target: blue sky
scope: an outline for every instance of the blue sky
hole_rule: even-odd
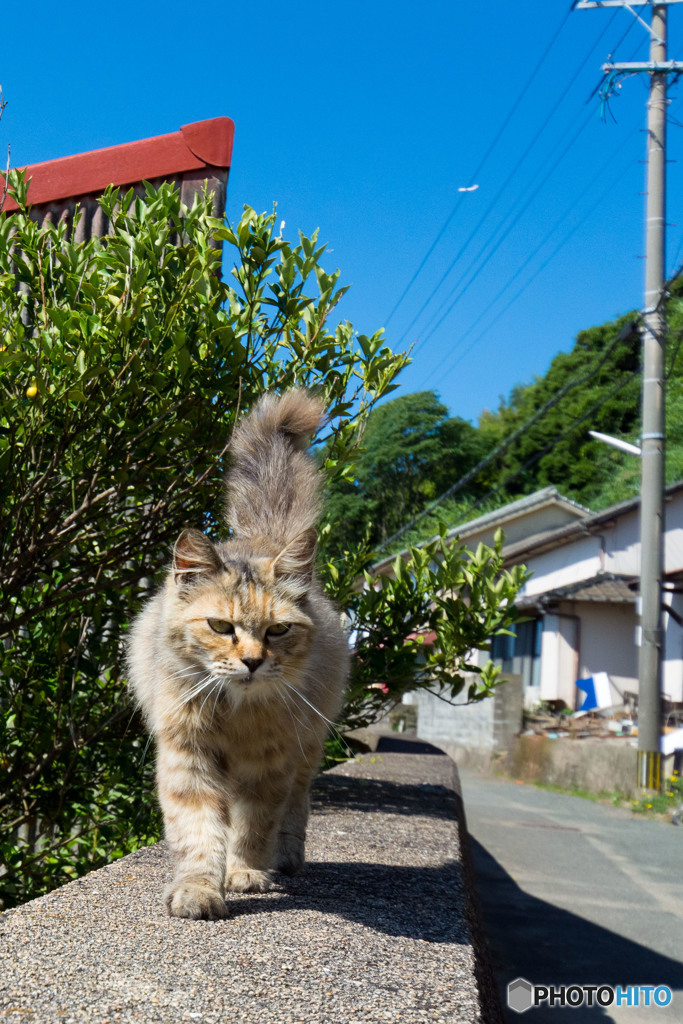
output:
[[[201,5],[142,2],[118,15],[109,7],[72,0],[56,18],[54,4],[30,1],[4,12],[5,46],[0,72],[7,107],[0,128],[0,142],[11,144],[14,166],[177,130],[183,124],[223,114],[237,125],[227,213],[237,219],[244,202],[265,211],[276,201],[288,237],[317,228],[330,249],[324,264],[352,286],[339,309],[364,334],[387,325],[387,341],[398,349],[416,342],[414,363],[402,374],[402,390],[436,389],[453,414],[474,420],[515,386],[545,372],[555,352],[570,347],[577,332],[642,304],[646,76],[626,80],[602,121],[598,97],[586,102],[602,78],[600,67],[611,53],[621,61],[647,58],[647,35],[626,10],[569,11],[569,0],[411,2],[374,0],[329,6],[315,2],[240,4],[207,0]],[[683,126],[683,83],[671,89],[669,205],[669,274],[683,259]],[[670,6],[670,57],[683,59],[683,6]],[[441,231],[441,238],[407,293],[406,288]]]

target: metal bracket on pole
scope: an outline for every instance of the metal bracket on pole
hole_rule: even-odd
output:
[[[572,9],[584,9],[610,7],[637,7],[650,6],[648,7],[667,5],[683,2],[683,0],[575,0]]]
[[[571,9],[585,9],[617,6],[627,9],[646,30],[650,36],[652,41],[659,44],[663,44],[663,41],[637,12],[634,8],[641,6],[652,6],[652,0],[575,0]],[[663,4],[668,4],[682,2],[682,0],[660,0]]]
[[[669,61],[631,62],[611,63],[607,63],[601,66],[604,73],[609,73],[613,71],[628,73],[646,72],[657,73],[683,73],[683,62],[671,60]]]

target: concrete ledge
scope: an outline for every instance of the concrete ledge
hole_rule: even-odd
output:
[[[528,782],[538,782],[565,787],[582,789],[595,794],[602,792],[617,793],[629,798],[637,795],[636,777],[637,749],[623,740],[599,739],[551,739],[545,735],[520,735],[513,741],[507,754],[497,756],[486,750],[464,747],[454,743],[436,741],[439,747],[461,767],[485,774],[503,774]],[[671,774],[673,758],[662,767],[666,774]]]
[[[191,922],[167,918],[159,895],[171,872],[163,843],[147,848],[35,901],[0,915],[0,1019],[4,1022],[94,1022],[100,1024],[189,1021],[330,1024],[445,1021],[497,1023],[501,1017],[488,969],[475,905],[470,898],[471,877],[466,845],[463,860],[461,801],[453,761],[424,745],[384,738],[377,752],[338,767],[317,782],[307,848],[309,863],[302,874],[264,895],[229,895],[230,918],[220,922]]]
[[[637,749],[623,740],[595,739],[553,739],[540,735],[523,735],[518,737],[507,759],[506,772],[525,781],[538,781],[570,788],[580,788],[596,794],[602,791],[615,792],[631,798],[636,792]]]

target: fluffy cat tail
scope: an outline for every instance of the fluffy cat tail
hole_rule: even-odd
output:
[[[307,574],[311,571],[315,552],[315,524],[320,511],[317,468],[307,450],[310,437],[318,430],[326,409],[322,401],[303,389],[293,389],[280,396],[265,394],[247,416],[238,422],[231,441],[232,465],[226,477],[226,508],[227,520],[237,538],[243,538],[279,556],[283,553],[283,565],[291,560],[284,551],[291,548],[290,555],[308,553],[296,572]]]

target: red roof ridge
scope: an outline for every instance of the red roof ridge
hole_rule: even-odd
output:
[[[185,125],[176,132],[34,164],[23,168],[30,179],[28,194],[29,202],[34,205],[101,192],[109,185],[121,186],[209,167],[230,168],[235,124],[227,117],[218,117]],[[10,212],[17,209],[17,204],[7,195],[3,212]]]

